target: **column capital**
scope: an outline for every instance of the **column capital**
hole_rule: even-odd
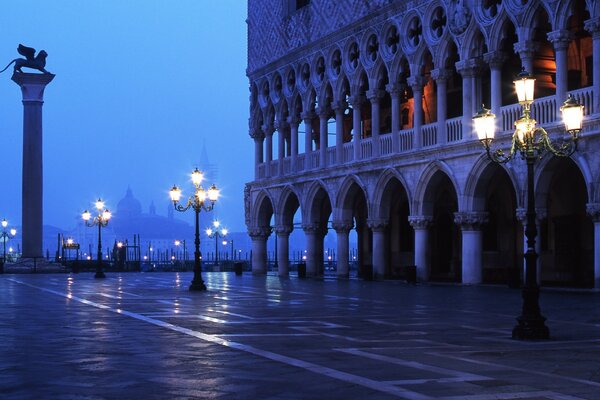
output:
[[[287,117],[285,121],[281,120],[276,120],[274,126],[275,130],[280,131],[284,130],[290,127],[289,126],[287,119]]]
[[[248,234],[251,238],[253,240],[262,239],[266,239],[271,233],[271,228],[267,226],[262,226],[264,227],[256,227],[248,228]]]
[[[262,130],[258,127],[251,127],[249,133],[250,137],[252,137],[255,141],[258,140],[263,140],[265,136]]]
[[[571,31],[567,30],[558,30],[547,33],[548,40],[554,45],[555,50],[566,50],[573,39],[575,35]]]
[[[475,231],[480,230],[481,226],[482,225],[488,222],[488,212],[455,212],[454,215],[454,223],[460,226],[461,230],[466,231]]]
[[[328,119],[331,113],[331,109],[327,106],[319,106],[315,111],[320,118],[326,118]]]
[[[388,226],[388,222],[387,220],[379,219],[369,219],[371,220],[367,220],[367,224],[370,229],[375,232],[380,232],[384,231],[387,227]]]
[[[482,62],[480,59],[470,58],[472,59],[462,60],[455,63],[456,70],[464,77],[471,77],[478,76],[481,72],[483,68]]]
[[[347,103],[344,101],[335,101],[331,103],[331,109],[333,109],[336,113],[340,112],[344,112],[348,107],[348,103]]]
[[[289,225],[277,225],[273,230],[279,238],[280,237],[286,237],[290,235],[290,234],[293,230],[293,226]]]
[[[413,215],[408,217],[409,224],[416,230],[419,229],[428,229],[431,224],[433,220],[434,219],[430,216],[421,216]]]
[[[500,69],[508,58],[507,54],[502,51],[493,51],[484,54],[483,60],[489,65],[491,69]]]
[[[586,210],[587,214],[591,217],[593,222],[600,222],[600,203],[587,203],[586,206]]]
[[[302,120],[306,121],[308,120],[312,120],[317,117],[317,114],[313,111],[304,111],[306,112],[302,112],[301,115]]]
[[[437,82],[444,82],[451,78],[452,74],[451,70],[444,68],[438,68],[430,71],[431,75],[431,78],[435,80]]]
[[[337,233],[347,233],[352,229],[354,225],[353,225],[352,221],[347,221],[349,222],[343,221],[335,221],[332,223],[332,227],[336,232]]]
[[[412,87],[413,91],[417,90],[421,90],[426,84],[428,79],[424,76],[420,75],[417,76],[409,76],[407,80],[407,83]]]
[[[371,89],[366,92],[366,94],[367,98],[372,102],[370,103],[375,103],[379,102],[380,99],[384,97],[385,93],[385,91],[384,90],[376,89]]]
[[[392,83],[385,86],[386,90],[390,95],[391,97],[398,96],[402,93],[403,89],[403,85],[398,83]]]
[[[513,47],[515,52],[520,54],[521,58],[525,57],[529,58],[533,57],[535,52],[538,51],[540,46],[539,43],[531,40],[522,41],[514,43]]]
[[[355,96],[351,96],[349,99],[350,104],[354,107],[360,106],[366,102],[366,100],[365,96],[359,95],[353,95]]]
[[[517,208],[516,211],[516,218],[524,225],[526,225],[527,221],[527,210],[524,208]],[[535,209],[536,217],[536,221],[540,221],[546,218],[547,218],[547,209],[545,208],[537,208]]]
[[[308,234],[315,234],[321,232],[321,228],[319,224],[315,223],[309,223],[305,224],[302,224],[301,227],[304,232]]]
[[[272,136],[275,130],[275,129],[274,125],[270,124],[266,124],[261,126],[261,128],[265,136]]]
[[[592,19],[584,21],[584,29],[591,33],[593,38],[600,38],[600,17],[597,17]]]
[[[296,127],[296,129],[302,120],[302,118],[300,118],[297,116],[291,116],[287,118],[287,123],[292,127]]]
[[[44,89],[53,79],[56,75],[49,73],[42,74],[32,73],[24,73],[14,72],[11,79],[20,86],[22,93],[22,100],[25,102],[43,102]]]

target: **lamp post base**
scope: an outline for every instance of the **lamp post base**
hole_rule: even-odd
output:
[[[190,291],[204,291],[208,289],[203,281],[199,281],[193,280],[189,288]]]
[[[549,340],[549,330],[547,326],[545,326],[545,318],[541,316],[538,317],[530,318],[526,319],[522,317],[517,318],[518,324],[513,328],[512,335],[512,339],[525,340]]]

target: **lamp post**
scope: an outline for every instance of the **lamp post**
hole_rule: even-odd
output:
[[[230,244],[231,251],[231,255],[232,261],[235,261],[234,244],[234,243],[233,239],[229,239],[229,241],[225,240],[223,241],[223,245],[225,246],[228,244]]]
[[[6,244],[9,239],[15,236],[17,232],[15,228],[7,229],[8,225],[8,221],[4,218],[1,223],[2,229],[0,236],[2,238],[3,244],[3,258],[2,263],[5,264],[6,262]]]
[[[497,163],[506,163],[519,153],[526,162],[527,166],[527,202],[525,234],[527,241],[527,249],[525,255],[525,281],[522,291],[523,302],[521,315],[517,319],[518,323],[514,328],[512,334],[513,339],[540,340],[549,338],[549,330],[545,323],[546,318],[541,315],[539,303],[539,288],[537,281],[536,261],[538,256],[535,251],[535,239],[537,235],[534,190],[534,163],[547,151],[559,157],[569,157],[577,148],[578,135],[582,128],[583,106],[578,104],[570,95],[561,108],[566,130],[570,135],[567,139],[553,142],[543,127],[536,127],[536,122],[531,116],[531,105],[534,100],[534,87],[535,79],[528,73],[523,71],[514,82],[519,102],[523,110],[522,116],[515,122],[515,131],[512,136],[510,149],[508,153],[504,153],[501,149],[491,150],[491,144],[494,139],[495,115],[483,107],[473,118],[474,126],[478,136],[490,160]]]
[[[226,228],[223,228],[218,220],[213,220],[213,228],[207,228],[205,232],[209,238],[215,238],[215,259],[217,266],[219,263],[218,239],[223,238],[227,235],[228,231]]]
[[[184,212],[190,208],[194,209],[195,215],[195,233],[194,272],[194,277],[189,288],[192,291],[197,291],[206,290],[206,286],[202,278],[201,271],[201,258],[200,245],[199,222],[199,215],[202,210],[207,211],[211,211],[220,193],[214,184],[207,191],[202,187],[201,183],[204,177],[202,173],[196,168],[190,176],[194,185],[195,191],[193,195],[189,197],[185,205],[179,204],[182,194],[181,189],[174,185],[170,191],[170,196],[176,211]]]
[[[98,213],[94,218],[89,211],[85,210],[82,214],[82,218],[88,227],[98,226],[98,240],[97,263],[95,278],[106,278],[102,268],[102,254],[101,231],[103,227],[106,227],[112,215],[109,210],[105,208],[105,204],[102,199],[98,199],[95,203],[95,206]]]

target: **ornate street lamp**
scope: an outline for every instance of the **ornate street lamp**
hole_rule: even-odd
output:
[[[1,222],[2,230],[0,233],[0,238],[2,239],[3,245],[3,259],[2,263],[5,264],[6,262],[6,245],[7,241],[15,236],[17,232],[15,228],[7,229],[8,225],[8,221],[4,218]]]
[[[184,212],[190,208],[194,209],[195,215],[195,237],[194,268],[194,277],[188,290],[195,291],[206,290],[206,286],[202,278],[201,271],[201,258],[200,245],[199,222],[199,215],[202,210],[207,211],[211,211],[214,207],[219,195],[219,191],[214,184],[207,191],[202,187],[201,183],[204,177],[202,173],[196,168],[191,175],[191,178],[195,188],[194,195],[189,197],[185,205],[179,204],[182,194],[181,189],[174,185],[170,191],[170,196],[176,211]]]
[[[98,241],[97,262],[95,278],[106,278],[102,268],[102,252],[101,233],[101,229],[107,225],[112,216],[109,210],[105,208],[104,200],[99,199],[94,203],[98,214],[94,218],[88,210],[84,211],[81,216],[85,223],[85,225],[89,227],[98,226]]]
[[[215,257],[216,265],[220,264],[219,263],[218,239],[225,238],[228,232],[227,228],[223,228],[218,220],[213,220],[213,228],[208,227],[205,231],[208,237],[215,239]]]
[[[489,158],[495,163],[506,163],[519,153],[527,164],[527,202],[525,235],[527,239],[527,249],[525,255],[525,281],[522,291],[523,304],[522,313],[517,319],[518,323],[513,329],[512,337],[516,339],[541,340],[549,338],[549,330],[545,324],[545,319],[540,312],[539,299],[539,288],[537,281],[536,261],[538,256],[535,251],[535,239],[537,235],[534,193],[534,167],[535,161],[543,156],[544,152],[548,151],[558,157],[568,157],[576,151],[578,135],[582,128],[583,112],[583,106],[579,104],[570,96],[561,108],[566,130],[570,136],[565,139],[552,141],[544,128],[536,126],[536,121],[531,118],[531,105],[534,100],[534,87],[535,79],[524,70],[514,82],[519,102],[523,109],[523,114],[515,123],[515,131],[513,135],[509,152],[505,153],[502,149],[491,150],[491,144],[494,139],[495,115],[483,107],[473,118],[474,126],[480,141],[483,145]]]

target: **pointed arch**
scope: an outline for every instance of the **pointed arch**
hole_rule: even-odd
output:
[[[319,200],[325,200],[332,204],[330,195],[327,186],[321,179],[313,181],[312,183],[307,191],[301,204],[302,217],[303,223],[309,224],[320,223],[321,211],[318,204]]]
[[[489,180],[497,168],[502,168],[506,173],[513,186],[515,193],[520,193],[520,186],[517,178],[512,170],[506,167],[506,164],[499,165],[490,161],[486,154],[482,154],[477,159],[467,177],[463,194],[459,206],[459,211],[484,211],[485,203],[484,193],[482,194],[483,189],[489,182]]]
[[[347,221],[352,219],[353,204],[350,203],[352,199],[358,192],[359,189],[363,195],[368,205],[369,203],[366,187],[360,178],[356,175],[347,175],[338,188],[334,206],[335,214],[334,219],[342,221]]]
[[[270,220],[274,213],[274,202],[272,198],[270,193],[266,190],[261,190],[258,194],[254,203],[253,217],[251,220],[255,222],[256,227],[263,228],[270,228]]]
[[[300,206],[300,195],[297,189],[291,185],[284,186],[284,188],[280,196],[275,215],[276,215],[276,224],[280,225],[293,227],[293,219],[296,212]]]
[[[386,219],[385,215],[389,215],[389,206],[389,202],[384,201],[384,197],[386,196],[386,192],[391,182],[396,180],[405,193],[410,207],[412,195],[410,192],[410,187],[407,183],[403,175],[397,170],[393,168],[388,168],[381,173],[375,185],[372,196],[372,199],[370,203],[370,214],[377,219]]]
[[[427,192],[432,183],[432,179],[438,171],[446,175],[450,181],[458,198],[460,198],[462,194],[456,178],[450,167],[443,161],[436,160],[428,164],[424,169],[419,177],[413,200],[413,203],[411,208],[415,214],[413,215],[431,215],[427,212],[431,212],[431,206],[430,201],[426,198]]]

